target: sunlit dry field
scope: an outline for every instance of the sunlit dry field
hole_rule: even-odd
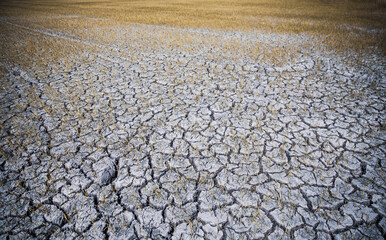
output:
[[[386,140],[385,1],[303,0],[143,1],[117,1],[52,0],[48,1],[1,1],[0,9],[0,239],[343,239],[384,239],[386,232]]]

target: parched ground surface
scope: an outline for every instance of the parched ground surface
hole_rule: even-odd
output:
[[[354,67],[343,60],[347,57],[325,51],[312,36],[255,32],[239,32],[138,25],[97,26],[107,20],[82,18],[78,16],[57,16],[73,23],[82,22],[86,28],[74,27],[68,31],[41,24],[48,19],[31,18],[22,20],[4,17],[0,21],[2,42],[0,105],[0,172],[0,239],[307,239],[383,239],[386,229],[385,169],[386,165],[385,102],[385,59],[377,56],[362,56],[362,64]],[[265,57],[280,48],[293,55],[286,60]],[[12,62],[14,58],[24,60],[23,65]],[[254,53],[251,49],[258,45],[262,51]]]

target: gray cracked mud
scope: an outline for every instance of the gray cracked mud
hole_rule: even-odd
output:
[[[360,69],[344,63],[343,56],[331,55],[306,49],[282,66],[246,57],[234,59],[223,47],[221,41],[240,40],[247,44],[261,44],[265,47],[296,45],[313,40],[304,35],[297,36],[262,33],[225,32],[150,26],[120,26],[113,29],[120,34],[137,36],[140,31],[147,33],[129,43],[123,41],[111,47],[100,42],[37,28],[3,19],[1,24],[38,38],[55,39],[69,45],[75,42],[85,49],[43,69],[28,69],[8,64],[3,55],[1,65],[6,70],[1,91],[0,176],[0,239],[265,239],[383,239],[386,230],[385,169],[385,81],[384,58],[376,62],[371,55]],[[190,52],[187,47],[143,47],[145,41],[165,32],[194,37],[201,51]],[[213,47],[204,41],[209,38],[220,40]]]

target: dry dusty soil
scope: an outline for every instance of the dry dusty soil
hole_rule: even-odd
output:
[[[363,64],[356,66],[347,63],[344,56],[312,47],[313,37],[305,35],[227,31],[141,25],[116,25],[112,27],[116,41],[110,44],[99,39],[105,36],[98,28],[98,19],[89,19],[77,16],[61,16],[68,18],[80,18],[93,28],[79,30],[79,35],[39,26],[36,19],[21,22],[11,18],[1,18],[1,26],[11,28],[14,33],[71,46],[76,44],[81,50],[62,57],[46,66],[9,64],[8,56],[2,56],[3,79],[0,94],[0,172],[0,239],[374,239],[384,239],[386,227],[385,169],[386,165],[385,102],[385,59],[374,55],[362,56]],[[242,42],[245,47],[240,52],[249,52],[248,47],[258,43],[264,50],[273,47],[300,49],[285,63],[266,62],[264,56],[252,58],[247,54],[234,56],[226,45],[230,42]],[[160,48],[151,37],[160,35],[194,40],[168,46],[165,38]],[[9,35],[2,35],[2,41],[13,41]],[[216,39],[210,45],[207,39]],[[300,47],[307,43],[308,48]]]

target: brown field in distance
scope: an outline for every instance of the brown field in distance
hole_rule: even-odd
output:
[[[119,37],[113,33],[103,33],[96,36],[91,36],[91,28],[108,28],[113,25],[126,24],[142,24],[176,26],[182,27],[245,31],[259,31],[272,33],[308,34],[314,39],[312,43],[314,50],[322,52],[328,51],[342,54],[347,62],[355,66],[366,64],[362,60],[362,56],[368,54],[385,55],[386,51],[385,23],[386,19],[386,1],[382,0],[365,1],[361,0],[333,0],[329,1],[315,0],[243,0],[239,1],[231,0],[194,0],[190,1],[182,0],[170,0],[166,1],[156,0],[145,1],[101,0],[90,1],[80,0],[72,0],[44,1],[40,0],[28,1],[11,1],[7,0],[0,3],[0,15],[4,17],[11,17],[22,25],[38,29],[51,29],[58,32],[65,32],[70,35],[88,39],[96,39],[111,43],[116,42]],[[289,59],[286,53],[290,50],[274,46],[266,57],[271,59],[278,58],[279,64],[283,59]],[[71,18],[57,18],[58,15],[73,15],[99,19],[105,19],[109,21],[98,21],[98,26]],[[178,37],[174,41],[176,46],[187,39]],[[6,42],[2,42],[3,50],[12,48]],[[240,44],[230,43],[231,48],[237,49]],[[14,31],[8,26],[2,31]],[[252,56],[257,51],[249,51]],[[36,19],[32,22],[27,20],[31,18]],[[303,47],[308,49],[307,42]],[[162,35],[157,37],[162,39]]]
[[[355,51],[360,53],[380,50],[385,53],[385,42],[386,2],[382,0],[365,1],[361,0],[334,0],[330,1],[312,0],[243,0],[239,1],[229,0],[194,0],[190,1],[182,0],[174,0],[162,1],[158,0],[142,1],[105,0],[86,1],[82,0],[34,1],[25,1],[3,1],[0,5],[0,14],[4,16],[45,16],[49,14],[75,14],[89,17],[106,18],[125,23],[136,23],[158,25],[166,25],[186,27],[194,27],[218,29],[261,30],[272,32],[310,33],[322,35],[326,37],[325,43],[340,52]]]
[[[331,24],[353,24],[364,27],[383,28],[386,20],[385,16],[386,2],[382,0],[365,1],[361,0],[334,0],[330,1],[312,0],[243,0],[239,1],[231,0],[194,0],[190,1],[182,0],[170,0],[166,1],[154,0],[147,1],[99,0],[92,1],[76,0],[41,1],[37,0],[27,1],[3,1],[2,6],[3,14],[12,14],[17,13],[22,9],[36,12],[70,14],[80,14],[88,16],[111,18],[121,21],[150,24],[156,24],[175,25],[187,27],[239,28],[246,29],[264,28],[264,24],[257,24],[259,19],[279,18],[283,20],[316,21],[326,21]],[[284,29],[286,24],[274,28]]]

